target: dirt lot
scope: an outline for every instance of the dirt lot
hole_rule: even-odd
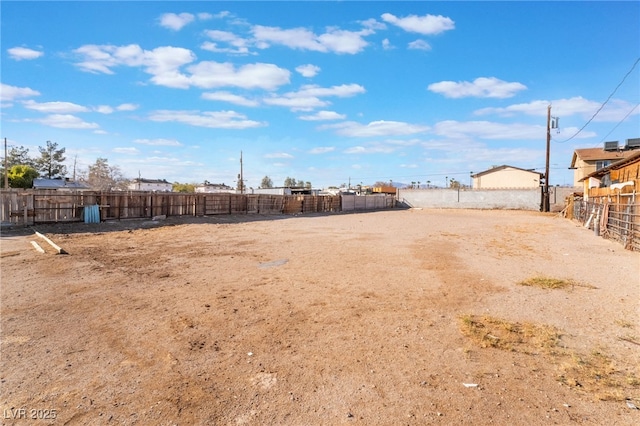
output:
[[[640,405],[640,254],[623,250],[619,244],[600,238],[573,222],[548,214],[506,211],[398,210],[345,215],[221,217],[154,223],[136,221],[87,225],[37,227],[70,254],[57,256],[44,241],[30,233],[3,232],[1,240],[1,395],[4,424],[265,425],[347,424],[640,424],[640,412],[627,404]],[[532,278],[554,278],[568,287],[552,289],[520,284]],[[48,253],[36,253],[29,241],[39,241]]]

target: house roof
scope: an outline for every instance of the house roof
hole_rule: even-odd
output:
[[[37,189],[90,189],[89,187],[78,182],[70,181],[63,179],[48,179],[40,178],[33,180],[33,187]]]
[[[537,172],[532,169],[524,169],[512,166],[506,165],[502,165],[474,174],[472,174],[471,177],[478,177],[499,171],[508,168],[527,172],[535,174],[539,176],[543,176],[543,173]]]
[[[138,183],[151,183],[166,184],[170,184],[164,179],[151,179],[137,178],[133,180],[133,182]]]
[[[614,160],[618,160],[626,158],[633,154],[636,151],[632,150],[618,151],[606,151],[602,148],[587,148],[583,149],[576,149],[574,152],[571,163],[571,168],[574,168],[577,160],[579,158],[584,161]]]
[[[640,149],[635,151],[630,151],[630,155],[608,166],[591,173],[579,181],[582,181],[591,177],[600,177],[605,175],[612,170],[616,170],[626,166],[626,165],[637,162],[640,162]]]
[[[231,189],[233,188],[223,183],[221,184],[203,183],[204,184],[200,184],[196,185],[196,187],[205,188],[216,188]]]

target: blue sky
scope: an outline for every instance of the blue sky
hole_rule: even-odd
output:
[[[446,176],[468,183],[469,174],[502,164],[544,171],[547,104],[559,119],[560,129],[552,132],[550,184],[571,184],[573,173],[568,170],[574,148],[600,147],[606,141],[640,137],[640,2],[403,2],[399,1],[211,2],[55,2],[1,1],[1,135],[12,146],[27,146],[33,156],[48,139],[66,148],[68,167],[85,168],[101,156],[120,168],[124,175],[183,182],[236,183],[241,150],[247,187],[257,187],[266,174],[279,186],[287,176],[311,182],[314,187],[387,181],[444,184]]]

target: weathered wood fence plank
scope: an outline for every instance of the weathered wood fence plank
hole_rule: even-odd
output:
[[[344,204],[341,196],[244,194],[221,193],[217,194],[201,194],[130,192],[72,191],[40,190],[1,190],[0,195],[0,221],[19,225],[32,225],[40,223],[75,222],[83,222],[85,207],[99,205],[100,220],[115,220],[151,218],[157,216],[200,216],[230,214],[286,214],[336,212],[342,211]],[[393,207],[396,199],[392,196],[374,195],[360,197],[358,209],[376,209]]]

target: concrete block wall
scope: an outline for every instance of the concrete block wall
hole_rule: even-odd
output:
[[[398,201],[414,208],[458,208],[481,209],[506,209],[540,211],[541,203],[541,191],[538,187],[531,189],[507,189],[485,190],[429,189],[424,190],[398,189]]]

